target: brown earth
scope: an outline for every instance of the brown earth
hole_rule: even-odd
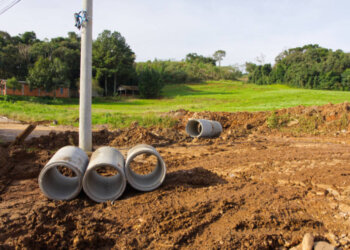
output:
[[[78,136],[76,132],[53,133],[26,141],[23,145],[6,150],[4,144],[0,149],[0,249],[27,248],[33,249],[46,248],[99,248],[214,249],[265,249],[288,248],[298,245],[307,231],[313,234],[317,240],[324,240],[344,249],[350,249],[350,135],[349,131],[350,105],[346,103],[335,105],[330,104],[320,107],[298,107],[270,112],[211,113],[207,112],[194,113],[182,110],[167,113],[180,121],[174,128],[143,128],[136,125],[128,129],[113,131],[102,130],[93,134],[94,146],[109,145],[116,147],[125,155],[128,148],[141,142],[155,145],[167,164],[168,173],[164,184],[154,192],[141,193],[128,187],[121,199],[113,203],[95,204],[82,192],[76,199],[66,202],[48,200],[39,190],[37,180],[40,171],[57,149],[66,145],[78,145]],[[218,139],[192,139],[185,134],[184,127],[189,117],[219,120],[225,129]]]

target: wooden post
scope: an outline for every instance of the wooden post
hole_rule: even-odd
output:
[[[13,141],[10,145],[10,147],[16,145],[18,145],[24,142],[24,141],[32,132],[36,127],[36,125],[30,124],[23,132],[16,137],[15,141]]]

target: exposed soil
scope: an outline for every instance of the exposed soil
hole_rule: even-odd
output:
[[[120,149],[124,156],[129,148],[139,143],[155,145],[167,164],[168,173],[164,184],[154,192],[141,193],[128,186],[122,198],[113,203],[96,204],[82,192],[76,199],[67,202],[48,200],[39,190],[37,179],[40,171],[57,149],[66,145],[78,145],[78,136],[76,132],[53,133],[26,141],[23,145],[8,149],[0,146],[0,248],[8,249],[19,248],[65,248],[92,249],[101,248],[140,249],[144,248],[169,249],[183,248],[188,249],[265,249],[288,248],[298,245],[307,231],[313,234],[317,240],[324,240],[344,249],[350,249],[350,132],[350,105],[346,103],[319,107],[298,107],[270,112],[211,113],[207,112],[194,113],[182,110],[167,113],[180,121],[175,127],[167,129],[154,127],[146,128],[135,126],[128,129],[113,131],[102,130],[93,134],[94,146],[110,145]],[[184,130],[186,120],[191,117],[219,120],[225,129],[220,137],[212,139],[193,139],[187,136]],[[102,170],[103,174],[108,174],[108,170]]]

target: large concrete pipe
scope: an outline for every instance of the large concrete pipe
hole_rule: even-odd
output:
[[[127,159],[125,166],[125,173],[127,180],[132,187],[140,191],[151,191],[159,187],[163,182],[165,178],[166,174],[166,166],[164,161],[160,155],[154,147],[147,145],[141,144],[134,147],[128,151]],[[133,170],[131,167],[133,160],[140,155],[152,155],[156,157],[157,161],[156,165],[154,169],[150,174],[142,175],[135,172]]]
[[[122,154],[117,150],[111,147],[101,147],[92,154],[90,161],[83,179],[83,188],[85,193],[93,200],[97,202],[113,201],[119,198],[123,193],[126,187],[127,182],[124,173],[124,158]],[[102,168],[106,168],[106,167],[113,170],[112,176],[104,176],[100,175],[97,171]]]
[[[42,191],[48,198],[56,200],[69,200],[75,198],[80,192],[82,188],[82,182],[85,171],[89,161],[88,157],[84,151],[77,147],[71,146],[66,146],[57,151],[54,155],[41,171],[39,175],[39,186]],[[66,170],[66,172],[70,173],[71,177],[63,175],[60,171],[62,168]]]
[[[222,131],[222,127],[220,123],[216,121],[200,119],[190,119],[187,124],[186,127],[186,132],[192,137],[199,137],[197,138],[204,137],[215,137],[220,135]]]

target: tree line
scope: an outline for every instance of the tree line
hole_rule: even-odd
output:
[[[280,83],[302,88],[336,90],[350,90],[350,53],[346,53],[341,50],[332,51],[331,49],[323,48],[316,44],[312,45],[307,45],[286,50],[281,53],[276,57],[274,65],[268,64],[259,65],[252,63],[246,63],[246,70],[248,73],[248,81],[254,83],[263,85],[264,84]]]
[[[175,83],[196,82],[208,80],[235,79],[242,74],[238,69],[230,66],[220,67],[221,62],[226,53],[221,50],[216,51],[212,57],[207,57],[190,52],[182,61],[161,61],[157,60],[140,63],[135,63],[136,56],[122,35],[116,31],[104,30],[93,42],[93,90],[106,96],[116,95],[118,85],[139,85],[140,93],[145,97],[157,97],[165,83]],[[72,90],[77,90],[79,86],[80,64],[80,36],[73,32],[69,32],[67,37],[58,37],[50,39],[39,40],[33,31],[13,36],[3,31],[0,31],[0,78],[9,80],[9,84],[14,88],[21,87],[17,80],[27,81],[31,88],[38,88],[50,91],[60,86],[68,87]],[[219,66],[215,66],[218,61]]]

